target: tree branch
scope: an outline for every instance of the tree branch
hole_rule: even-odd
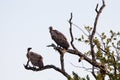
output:
[[[95,18],[95,20],[93,30],[90,37],[90,45],[92,58],[93,61],[96,61],[95,56],[94,48],[93,39],[96,32],[96,29],[98,21],[99,18],[101,13],[105,6],[105,4],[104,0],[102,0],[103,3],[99,10],[98,9],[98,3],[96,6],[95,10],[97,14]],[[92,71],[93,69],[92,73],[94,77],[96,77],[94,71],[94,66],[93,64],[93,68]]]
[[[70,27],[69,29],[71,38],[71,43],[70,41],[72,48],[73,46],[73,49],[77,50],[77,49],[74,45],[73,43],[74,39],[72,32],[72,20],[73,16],[72,13],[71,13],[69,21]]]
[[[96,32],[96,29],[99,17],[100,17],[100,15],[103,10],[105,6],[105,4],[104,0],[102,0],[103,3],[99,10],[97,10],[98,8],[98,3],[96,6],[95,10],[97,14],[95,18],[94,27],[91,35],[91,39],[92,41]]]
[[[28,70],[36,71],[40,71],[48,69],[52,69],[51,68],[59,72],[64,75],[67,79],[70,79],[71,78],[70,75],[63,71],[59,68],[53,65],[47,65],[40,69],[40,68],[31,67],[31,66],[24,65],[24,68]]]
[[[104,71],[106,71],[106,70],[105,66],[100,63],[99,63],[95,61],[95,62],[91,59],[82,53],[82,52],[74,50],[75,49],[68,49],[67,52],[71,54],[76,55],[80,57],[83,57],[84,59],[85,60],[92,65],[99,68]],[[56,49],[60,49],[60,48],[53,44],[49,45],[47,46],[49,47],[53,47],[56,51]]]
[[[48,47],[52,47],[59,52],[60,56],[60,58],[61,70],[63,70],[65,73],[64,64],[64,52],[65,54],[64,49],[61,48],[56,46],[55,44],[51,44],[51,45],[46,46]]]
[[[92,72],[90,71],[89,70],[93,69],[91,68],[87,68],[83,66],[82,67],[74,65],[72,62],[71,65],[73,65],[73,66],[78,68],[82,68],[88,72]]]
[[[102,0],[103,4],[100,8],[101,9],[97,10],[98,8],[98,3],[96,6],[95,10],[97,14],[95,18],[94,27],[90,38],[90,42],[91,52],[93,60],[94,60],[95,56],[94,48],[93,41],[92,43],[95,33],[96,33],[96,29],[98,21],[99,18],[101,13],[105,6],[105,4],[104,0]]]
[[[60,54],[60,60],[61,64],[61,68],[65,73],[64,64],[64,54]]]
[[[92,68],[92,73],[91,71],[92,74],[95,78],[96,80],[97,77],[94,70],[94,65]]]
[[[74,26],[78,28],[79,30],[83,32],[83,34],[87,36],[87,37],[90,36],[86,34],[82,29],[83,28],[81,28],[77,25],[73,23],[72,22],[73,26]]]

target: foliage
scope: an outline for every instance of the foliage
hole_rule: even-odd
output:
[[[100,80],[104,80],[101,78],[105,78],[103,77],[108,76],[110,80],[119,80],[120,78],[119,74],[120,76],[120,32],[115,32],[111,30],[110,29],[109,36],[104,33],[104,32],[100,34],[97,33],[96,37],[93,39],[94,47],[96,58],[96,60],[100,62],[101,63],[106,66],[107,72],[104,73],[99,70],[98,70],[96,74],[97,76],[97,78],[95,79]],[[86,37],[83,35],[79,38],[78,39],[79,42],[83,42],[87,44],[87,46],[90,42],[90,41],[89,37],[84,38]],[[92,28],[88,26],[89,27],[85,27],[85,28],[88,32],[90,34]],[[91,53],[89,49],[86,53],[89,57],[90,56],[90,52]]]
[[[79,75],[74,72],[72,72],[73,76],[74,77],[72,77],[68,80],[90,80],[89,76],[87,74],[86,78],[82,78],[78,76]]]

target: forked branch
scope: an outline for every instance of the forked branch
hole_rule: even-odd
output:
[[[94,53],[95,55],[94,50],[94,46],[92,41],[93,41],[94,36],[96,32],[96,28],[98,23],[98,18],[99,20],[100,15],[103,10],[105,6],[105,4],[104,0],[102,0],[102,4],[103,3],[99,10],[98,9],[98,3],[96,6],[95,10],[97,14],[95,18],[93,30],[91,34],[90,41],[91,53],[93,58],[95,58],[95,56]]]
[[[90,45],[92,58],[93,61],[96,61],[95,57],[94,46],[93,42],[94,36],[96,32],[96,29],[98,21],[99,18],[101,13],[103,10],[105,6],[105,4],[104,0],[102,0],[102,5],[98,11],[98,8],[99,4],[97,4],[95,10],[97,14],[95,18],[93,30],[90,37]],[[96,77],[94,71],[94,64],[93,66],[92,73],[94,77]]]

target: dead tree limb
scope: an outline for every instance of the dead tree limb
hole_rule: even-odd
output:
[[[91,52],[93,60],[95,60],[95,56],[94,47],[93,41],[95,33],[96,33],[96,29],[98,21],[99,18],[101,13],[105,6],[105,4],[104,0],[102,0],[103,3],[99,10],[98,9],[98,3],[96,6],[95,10],[97,14],[95,18],[93,30],[90,37],[90,44]]]
[[[63,70],[65,73],[64,64],[64,53],[65,53],[63,49],[59,47],[55,47],[57,46],[55,44],[52,44],[47,46],[48,47],[52,47],[59,52],[60,56],[60,58],[61,70]]]
[[[70,31],[71,41],[71,43],[70,41],[72,48],[73,46],[73,49],[77,50],[77,49],[74,45],[73,43],[74,39],[72,31],[72,20],[73,16],[71,12],[69,22],[70,26],[69,31]]]
[[[53,65],[47,65],[40,69],[40,68],[31,67],[31,66],[24,65],[24,68],[28,70],[36,71],[40,71],[48,69],[52,69],[51,68],[59,72],[64,75],[67,79],[70,79],[71,78],[69,74],[57,67]]]
[[[92,58],[93,61],[96,61],[95,57],[94,46],[93,42],[94,36],[96,32],[96,29],[98,21],[99,18],[101,13],[103,10],[105,6],[105,4],[104,0],[102,0],[102,4],[103,3],[99,10],[98,9],[98,3],[96,6],[95,10],[97,14],[95,18],[93,30],[90,36],[90,45]],[[94,66],[93,64],[92,73],[95,78],[96,78],[96,76],[94,70]]]
[[[64,54],[60,54],[60,60],[61,64],[61,68],[65,73],[64,64]]]

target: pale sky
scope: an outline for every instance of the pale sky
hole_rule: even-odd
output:
[[[27,60],[26,55],[26,49],[29,47],[33,47],[32,51],[36,52],[42,55],[44,59],[44,64],[53,64],[59,67],[60,66],[59,61],[59,57],[58,53],[51,48],[45,47],[48,45],[55,42],[51,39],[49,32],[49,26],[54,26],[54,28],[60,31],[65,34],[68,39],[68,41],[70,41],[69,30],[69,26],[68,21],[70,17],[70,13],[73,12],[73,19],[72,21],[83,29],[84,29],[83,26],[88,25],[93,26],[94,19],[96,14],[95,9],[97,3],[101,4],[101,0],[0,0],[0,52],[0,80],[67,80],[63,75],[59,73],[52,69],[37,72],[29,71],[25,69],[24,70],[23,64],[26,64]],[[104,32],[108,33],[110,29],[114,30],[115,32],[120,31],[120,0],[106,0],[106,6],[99,20],[97,31],[98,32],[100,33],[104,31]],[[72,55],[66,54],[65,57],[65,68],[67,72],[71,75],[73,70],[74,71],[80,75],[78,76],[84,77],[88,74],[92,75],[88,72],[80,68],[75,68],[71,63],[78,66],[89,66],[89,64],[84,61],[80,63],[76,62],[78,61],[78,57]],[[81,36],[82,32],[75,27],[73,28],[74,36],[77,37]],[[76,46],[78,46],[81,50],[79,51],[85,52],[86,48],[86,47],[77,42],[76,41]],[[94,80],[92,76],[91,78],[93,80]]]

